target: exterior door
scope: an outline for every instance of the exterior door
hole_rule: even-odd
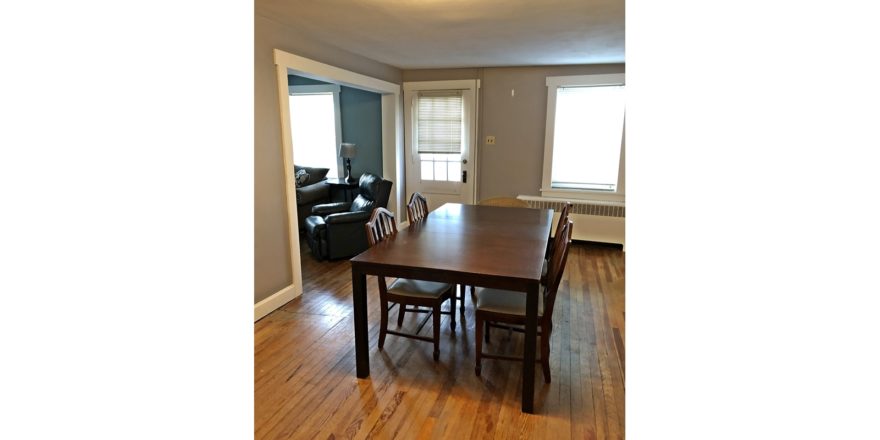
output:
[[[475,157],[477,114],[477,90],[479,86],[479,80],[458,80],[452,81],[404,82],[404,111],[406,186],[406,202],[415,191],[427,197],[429,209],[433,210],[447,202],[469,204],[474,203],[476,174]]]

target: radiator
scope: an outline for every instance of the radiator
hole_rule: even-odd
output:
[[[570,213],[570,218],[573,223],[573,239],[577,240],[619,244],[625,245],[625,204],[621,202],[590,200],[571,200],[534,196],[518,195],[518,199],[526,201],[532,208],[551,209],[555,211],[553,224],[554,234],[559,213],[566,201],[570,201],[572,205]]]

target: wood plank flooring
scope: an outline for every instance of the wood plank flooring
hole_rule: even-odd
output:
[[[377,349],[379,321],[377,278],[368,276],[370,358],[371,376],[367,379],[356,379],[349,261],[319,262],[303,252],[304,294],[255,323],[255,439],[438,439],[447,438],[474,439],[544,438],[551,439],[623,439],[625,422],[624,313],[624,253],[616,247],[576,242],[572,246],[557,299],[551,343],[552,384],[544,384],[540,366],[536,366],[535,415],[520,413],[521,363],[488,359],[483,361],[482,378],[474,375],[474,320],[472,299],[466,298],[466,314],[458,314],[456,332],[451,334],[446,314],[442,320],[440,361],[433,362],[431,343],[388,335],[383,352]],[[518,356],[523,350],[523,334],[493,328],[491,342],[485,349]],[[423,317],[410,312],[403,322],[408,332],[416,328]],[[389,327],[396,328],[396,307],[389,315]],[[420,333],[430,336],[433,327],[429,320]]]

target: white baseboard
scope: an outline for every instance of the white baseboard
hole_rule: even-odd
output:
[[[254,305],[255,318],[254,319],[255,322],[298,296],[302,293],[301,290],[297,292],[294,285],[290,285],[262,300]]]

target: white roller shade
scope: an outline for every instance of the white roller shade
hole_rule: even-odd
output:
[[[560,87],[557,90],[551,180],[551,187],[556,188],[582,189],[614,191],[617,186],[625,107],[624,86]]]

